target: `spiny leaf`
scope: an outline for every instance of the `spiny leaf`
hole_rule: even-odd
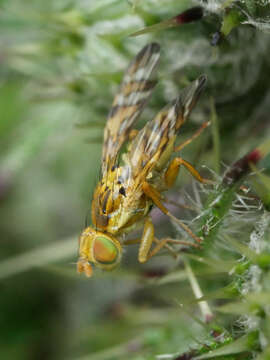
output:
[[[233,29],[234,28],[240,25],[242,20],[244,19],[243,15],[237,9],[233,8],[227,13],[223,19],[223,23],[221,28],[221,32],[226,36],[230,35],[229,34]]]
[[[200,20],[203,16],[203,8],[199,6],[198,6],[188,9],[180,14],[175,16],[171,18],[158,23],[135,32],[130,35],[132,37],[145,34],[148,33],[162,30],[174,27],[191,22]]]
[[[205,256],[202,256],[190,253],[191,254],[187,253],[185,256],[197,262],[202,263],[208,266],[209,267],[213,268],[213,272],[218,273],[224,273],[222,272],[228,273],[232,268],[235,264],[235,261],[231,260],[228,260],[216,259]]]
[[[250,304],[243,301],[244,302],[235,302],[223,305],[216,308],[216,311],[226,314],[234,314],[239,316],[242,315],[255,315],[257,314],[259,309],[251,306]]]
[[[244,336],[234,341],[215,350],[212,350],[207,354],[202,355],[194,358],[194,360],[199,360],[215,358],[220,356],[224,356],[234,354],[250,351],[251,347],[251,343],[252,345],[255,339],[256,342],[258,338],[258,333],[251,333],[249,334]]]
[[[170,274],[160,277],[162,278],[157,279],[153,279],[146,281],[152,283],[155,285],[162,285],[166,284],[171,283],[182,281],[187,279],[187,275],[185,270],[179,270],[179,271],[168,273]]]
[[[232,164],[230,168],[225,173],[223,177],[222,182],[210,195],[206,202],[203,213],[200,229],[198,236],[204,239],[204,246],[205,250],[209,249],[213,244],[213,242],[228,212],[231,208],[237,192],[245,177],[250,173],[251,169],[250,164],[257,164],[269,152],[269,148],[263,144],[250,152]]]
[[[238,241],[233,239],[227,235],[225,234],[226,241],[227,241],[242,255],[244,255],[253,262],[256,262],[257,256],[256,252],[255,252],[248,247],[248,246],[243,244]]]

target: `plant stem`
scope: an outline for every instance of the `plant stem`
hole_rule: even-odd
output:
[[[186,270],[186,273],[190,283],[194,294],[197,300],[203,297],[203,294],[198,282],[187,259],[183,258]],[[204,301],[199,301],[199,305],[203,318],[206,323],[208,323],[212,320],[214,316],[207,302],[208,301],[202,300]]]

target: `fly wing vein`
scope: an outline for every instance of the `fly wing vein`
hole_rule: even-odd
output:
[[[195,105],[206,82],[206,77],[203,75],[193,82],[190,85],[183,89],[178,98],[177,98],[162,109],[155,118],[148,122],[139,132],[129,148],[128,158],[132,170],[132,174],[134,178],[138,177],[140,184],[152,170],[160,159],[163,154],[167,151],[173,151],[173,144],[181,126],[187,119],[192,109]]]
[[[156,83],[156,81],[152,79],[154,75],[160,56],[160,49],[159,45],[155,43],[151,43],[143,48],[137,55],[130,64],[125,74],[118,94],[115,96],[112,107],[110,111],[104,133],[104,140],[102,156],[102,170],[103,174],[107,171],[109,167],[113,166],[116,160],[119,151],[124,142],[127,140],[131,128],[139,116],[148,100]]]

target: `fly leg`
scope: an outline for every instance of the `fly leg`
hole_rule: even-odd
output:
[[[154,227],[152,222],[150,218],[148,217],[145,223],[143,234],[140,245],[138,257],[139,262],[144,263],[146,262],[160,251],[162,248],[166,247],[170,249],[173,253],[174,257],[177,257],[177,255],[173,249],[169,246],[169,243],[179,244],[184,245],[196,247],[199,247],[199,245],[190,243],[185,241],[178,240],[169,238],[166,238],[159,240],[154,237]],[[153,242],[155,242],[157,245],[150,251]]]
[[[210,184],[214,183],[210,180],[202,178],[200,174],[198,172],[191,164],[180,157],[176,157],[178,158],[173,159],[169,165],[167,169],[164,177],[165,183],[168,188],[172,187],[174,183],[179,172],[180,166],[184,165],[186,168],[199,182],[207,184]],[[177,146],[174,148],[174,152],[178,152],[183,149],[183,148],[189,144],[201,134],[204,129],[210,125],[210,121],[205,121],[201,126],[191,137],[181,144]]]
[[[153,202],[162,212],[168,216],[175,222],[181,226],[195,241],[199,243],[203,240],[202,239],[195,235],[189,227],[182,222],[169,212],[169,210],[163,205],[162,201],[162,197],[159,191],[157,190],[150,184],[146,181],[144,181],[142,185],[142,189],[145,195],[150,198]]]
[[[138,258],[139,262],[143,263],[147,261],[148,257],[148,254],[151,248],[153,240],[154,240],[154,227],[150,217],[147,217],[144,225],[143,234],[141,240],[139,249]]]
[[[150,217],[147,217],[145,221],[144,227],[143,234],[141,238],[132,239],[128,239],[123,242],[124,245],[127,245],[140,244],[139,250],[138,259],[141,263],[146,262],[148,259],[148,254],[152,245],[153,242],[157,244],[161,243],[160,242],[157,238],[154,237],[154,227],[153,225]],[[177,256],[176,252],[174,250],[170,245],[166,243],[164,246],[170,252],[172,256],[176,258]]]
[[[144,263],[146,262],[155,255],[163,248],[167,248],[170,252],[173,257],[177,259],[177,254],[174,249],[169,244],[179,244],[187,246],[192,246],[198,248],[199,245],[188,242],[170,238],[166,238],[159,240],[154,236],[154,227],[150,217],[147,217],[145,222],[144,227],[142,238],[133,239],[129,239],[124,242],[124,245],[128,245],[140,243],[138,258],[139,262]],[[156,242],[156,246],[151,250],[152,244]]]
[[[188,162],[180,157],[177,157],[172,160],[167,169],[164,176],[165,183],[167,187],[168,188],[172,187],[176,179],[180,169],[181,164],[182,165],[186,167],[186,168],[192,175],[194,177],[200,182],[206,184],[211,184],[212,182],[213,181],[203,178],[195,168]]]
[[[167,247],[169,243],[173,244],[177,244],[194,247],[195,248],[199,248],[201,247],[197,244],[192,243],[185,241],[174,239],[168,238],[164,238],[160,240],[159,240],[155,238],[157,245],[148,253],[145,261],[142,262],[148,261],[151,257],[152,257],[158,253],[163,247]]]
[[[189,144],[200,135],[203,130],[210,125],[210,121],[205,121],[201,126],[191,137],[181,144],[175,147],[174,150],[176,152],[180,151],[181,150],[186,146]]]
[[[150,217],[147,217],[144,227],[142,238],[140,244],[139,252],[138,257],[139,262],[143,263],[147,262],[150,258],[157,254],[161,249],[165,247],[168,248],[175,258],[177,256],[176,252],[172,249],[169,243],[173,243],[178,244],[199,247],[198,245],[183,241],[169,238],[165,238],[161,240],[158,240],[158,239],[154,237],[154,227]],[[157,245],[151,250],[151,246],[154,241]]]

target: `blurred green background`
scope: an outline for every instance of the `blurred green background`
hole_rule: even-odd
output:
[[[159,41],[162,51],[158,85],[138,124],[139,128],[164,105],[178,95],[179,90],[203,72],[208,76],[207,88],[183,131],[183,139],[188,138],[203,121],[215,118],[214,125],[206,130],[201,137],[183,151],[183,157],[192,163],[208,177],[218,179],[228,165],[269,138],[270,106],[270,67],[269,6],[268,2],[247,0],[240,2],[233,1],[121,0],[0,0],[0,213],[1,235],[0,270],[0,355],[2,359],[79,359],[128,359],[132,360],[155,359],[176,359],[179,354],[195,346],[208,336],[210,330],[194,318],[201,317],[181,261],[177,264],[165,252],[144,265],[137,264],[137,246],[126,249],[121,267],[109,274],[95,269],[93,278],[87,279],[76,274],[78,236],[84,226],[89,211],[92,191],[98,179],[103,129],[113,98],[127,64],[144,45],[151,41]],[[135,37],[128,37],[131,33],[174,16],[194,5],[202,5],[205,10],[204,18],[200,21]],[[228,266],[220,268],[202,269],[202,265],[196,265],[200,283],[205,294],[229,284]],[[195,189],[190,177],[184,170],[170,196],[181,201],[185,199],[198,204],[206,196]],[[153,216],[157,223],[157,235],[177,236],[177,229],[155,209]],[[195,214],[174,208],[176,216],[190,221]],[[223,34],[217,47],[211,45],[212,35],[221,30]],[[171,273],[175,275],[163,282],[154,278]],[[223,325],[230,324],[230,316],[223,320]],[[229,252],[228,262],[237,257]],[[239,228],[246,227],[239,217]],[[253,217],[254,221],[261,215],[258,211]]]

